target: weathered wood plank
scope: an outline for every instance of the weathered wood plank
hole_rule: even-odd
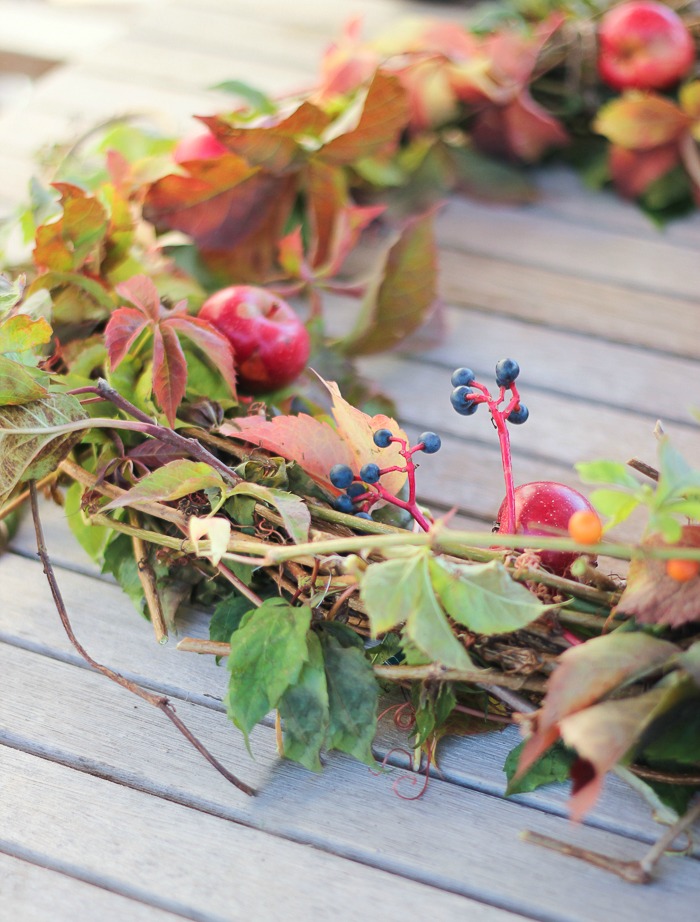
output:
[[[697,301],[663,295],[577,277],[571,274],[519,264],[497,257],[476,255],[442,247],[439,258],[440,288],[443,297],[452,304],[513,317],[534,325],[586,334],[600,341],[615,341],[694,359],[700,358],[700,336],[690,334],[699,310]]]
[[[472,918],[489,922],[509,922],[519,918],[496,908],[367,866],[358,858],[348,861],[323,851],[264,833],[238,822],[209,803],[200,811],[3,746],[0,751],[3,774],[11,771],[14,781],[0,803],[6,850],[30,851],[50,867],[80,871],[101,886],[196,920],[326,918],[342,909],[342,919],[363,920],[375,913],[392,920],[404,919],[407,906],[447,919]],[[282,798],[277,775],[275,790],[257,797],[250,811],[263,815],[294,796],[291,786]],[[670,890],[683,892],[684,886],[676,880]],[[300,795],[314,798],[316,791],[306,789]],[[53,817],[50,826],[45,822],[47,812]]]
[[[538,917],[597,920],[607,900],[624,901],[629,920],[646,910],[659,912],[665,900],[674,899],[674,907],[690,909],[700,877],[700,862],[667,862],[658,884],[644,894],[601,872],[587,869],[585,874],[567,859],[546,855],[535,870],[531,848],[516,840],[523,824],[618,855],[639,853],[641,846],[590,828],[571,829],[562,819],[434,779],[424,799],[408,802],[395,796],[386,777],[372,778],[365,767],[346,758],[330,757],[327,770],[320,777],[273,757],[271,731],[263,727],[252,745],[257,755],[256,776],[265,784],[254,801],[242,796],[166,736],[142,707],[137,708],[125,748],[123,730],[106,714],[93,713],[100,725],[112,727],[114,758],[131,765],[113,774],[111,757],[106,763],[85,753],[73,762],[69,729],[78,708],[56,722],[49,705],[45,724],[59,746],[53,752],[45,746],[46,729],[32,728],[30,742],[41,754],[90,773],[86,775],[43,761],[23,775],[0,807],[0,818],[17,846],[77,865],[98,875],[100,865],[141,892],[164,894],[186,908],[193,876],[217,880],[219,865],[227,863],[238,900],[246,900],[263,853],[275,867],[276,882],[267,898],[278,905],[282,894],[309,863],[301,843],[312,845],[322,860],[315,860],[312,891],[297,882],[289,898],[323,900],[324,883],[331,880],[334,899],[343,892],[336,875],[350,876],[332,862],[329,852],[417,881]],[[145,857],[151,849],[155,822],[161,871],[153,881]],[[221,912],[220,892],[199,893],[198,909]],[[216,740],[216,753],[236,770],[231,736]],[[40,818],[46,796],[57,804],[51,836]],[[192,842],[217,841],[217,851],[198,861]],[[69,843],[60,832],[80,802],[91,808],[71,822]],[[16,772],[29,757],[13,750],[9,764]],[[437,898],[430,892],[424,905],[442,917]],[[363,890],[372,891],[368,868],[362,868]],[[82,679],[99,678],[69,667],[61,667]],[[24,739],[8,736],[12,748],[24,746]],[[96,774],[116,779],[120,786],[90,777]],[[235,870],[230,866],[233,848],[239,856]],[[190,707],[181,702],[177,709],[186,716]],[[25,817],[26,803],[33,804],[32,817]],[[503,893],[502,876],[508,876],[508,893]],[[368,912],[369,905],[358,906],[356,912]],[[264,828],[266,835],[245,826]],[[195,807],[184,812],[181,802]],[[61,734],[50,727],[63,724]],[[124,850],[123,840],[135,842]],[[56,698],[56,685],[48,692]],[[533,876],[541,876],[533,888]]]
[[[173,922],[188,917],[155,908],[61,873],[34,864],[30,861],[3,854],[0,850],[0,895],[2,899],[2,913],[5,919],[26,922],[90,922],[98,918],[104,922],[166,922]]]
[[[574,276],[609,283],[622,284],[631,288],[691,299],[695,299],[700,288],[700,268],[694,247],[673,245],[665,240],[647,240],[627,237],[599,228],[586,227],[539,213],[536,208],[495,206],[455,198],[450,200],[440,215],[437,224],[439,240],[444,245],[467,252],[501,258],[528,266],[566,272]]]

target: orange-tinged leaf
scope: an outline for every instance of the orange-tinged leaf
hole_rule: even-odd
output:
[[[344,399],[335,383],[323,381],[332,398],[332,409],[336,424],[336,429],[325,421],[306,414],[295,416],[279,416],[269,420],[262,417],[239,418],[225,423],[219,430],[222,435],[254,444],[301,465],[308,475],[332,491],[337,492],[330,484],[329,471],[336,464],[347,464],[357,475],[364,464],[375,462],[382,468],[404,463],[395,444],[381,450],[373,443],[373,433],[379,428],[387,428],[400,437],[407,438],[394,419],[382,414],[372,417],[355,408]],[[398,493],[405,482],[406,474],[396,472],[383,476],[382,484],[393,493]]]
[[[682,86],[679,91],[679,101],[683,110],[688,116],[694,120],[700,120],[700,80],[695,80]]]
[[[78,187],[67,183],[57,183],[53,185],[60,193],[60,201],[63,211],[59,218],[41,226],[37,229],[34,260],[38,268],[66,272],[80,268],[91,256],[96,256],[107,230],[108,225],[107,216],[103,207],[97,199]]]
[[[383,414],[371,416],[358,409],[343,398],[336,382],[323,382],[332,396],[332,412],[337,424],[338,433],[346,444],[350,446],[354,459],[350,466],[355,473],[359,473],[360,468],[369,462],[375,462],[382,468],[394,466],[402,466],[406,463],[399,453],[400,447],[394,442],[386,448],[379,448],[374,444],[373,437],[375,431],[386,428],[391,430],[393,434],[405,439],[406,435],[394,419]],[[406,473],[394,472],[383,476],[381,482],[391,493],[398,494],[406,480]]]
[[[263,417],[251,417],[239,418],[226,423],[219,430],[221,435],[251,443],[300,464],[308,475],[325,486],[329,486],[329,471],[334,464],[339,463],[354,467],[355,459],[351,448],[331,425],[306,414],[295,416],[281,415],[268,420]]]
[[[148,276],[141,274],[132,277],[116,286],[117,293],[132,304],[151,322],[157,322],[161,314],[161,305],[159,293],[154,283]]]
[[[613,143],[629,149],[646,150],[678,140],[690,126],[690,117],[668,99],[657,95],[631,91],[618,98],[614,99],[601,108],[593,125],[593,130],[605,136]]]
[[[618,145],[611,145],[609,152],[608,163],[613,182],[621,195],[633,199],[643,194],[650,185],[668,173],[679,161],[678,144],[672,143],[648,150],[630,150]]]
[[[571,715],[562,720],[560,726],[562,737],[567,746],[575,749],[580,759],[584,760],[588,768],[577,780],[576,765],[572,771],[574,790],[569,804],[571,819],[578,821],[594,806],[600,794],[606,773],[620,761],[636,742],[645,728],[653,721],[662,702],[667,693],[667,689],[655,688],[645,693],[625,699],[605,701]]]
[[[327,140],[319,154],[324,161],[337,165],[348,165],[359,159],[371,157],[386,149],[392,149],[398,142],[402,131],[408,123],[409,113],[407,94],[397,77],[379,70],[375,73],[363,101],[361,96],[355,104],[359,110],[355,128],[337,135],[331,134],[338,125],[331,126]]]
[[[187,362],[176,332],[173,328],[164,323],[153,327],[154,342],[153,347],[153,392],[170,425],[174,426],[178,409],[185,394],[187,378]]]
[[[304,173],[304,183],[307,201],[311,240],[309,260],[313,265],[321,265],[327,261],[339,212],[349,204],[346,178],[343,170],[324,162],[318,158],[311,158]]]
[[[40,345],[44,345],[50,341],[52,334],[52,329],[49,323],[43,318],[33,318],[24,314],[18,314],[3,321],[0,327],[0,353],[20,353]]]
[[[664,624],[678,629],[687,623],[700,621],[700,576],[681,583],[667,574],[665,561],[650,558],[633,561],[630,567],[626,588],[620,600],[618,610],[644,623]],[[682,547],[700,547],[700,525],[685,525],[682,530],[682,535],[678,544]],[[665,542],[660,535],[654,535],[644,541],[645,546],[663,546]]]
[[[664,662],[679,651],[675,645],[640,633],[614,633],[589,640],[584,644],[570,648],[559,657],[559,664],[549,681],[547,693],[542,706],[534,718],[534,731],[525,744],[519,762],[517,776],[521,776],[558,737],[560,723],[564,718],[589,706],[630,678]]]
[[[229,150],[243,158],[250,164],[261,166],[276,174],[284,172],[297,160],[304,156],[310,141],[312,147],[316,146],[322,132],[331,122],[330,116],[310,102],[304,101],[288,115],[275,122],[266,117],[263,125],[248,126],[229,123],[226,119],[217,116],[200,118],[210,130]]]
[[[409,219],[397,240],[389,250],[377,277],[366,293],[354,330],[339,343],[340,348],[349,355],[373,354],[396,346],[419,328],[428,317],[435,304],[437,293],[437,261],[432,212]]]

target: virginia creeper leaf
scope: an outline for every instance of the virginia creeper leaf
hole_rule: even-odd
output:
[[[219,473],[206,463],[180,459],[171,462],[146,475],[132,488],[106,505],[104,509],[114,509],[144,501],[171,501],[192,493],[211,488],[215,488],[224,491],[227,486]]]
[[[298,496],[289,492],[253,483],[240,483],[233,488],[231,495],[241,494],[254,497],[271,505],[278,510],[288,533],[295,543],[302,543],[308,540],[311,517],[307,506]]]
[[[656,94],[630,91],[622,96],[615,98],[600,109],[593,125],[593,130],[603,135],[614,144],[630,149],[643,150],[653,148],[679,139],[682,133],[687,130],[690,123],[689,117],[670,100]]]
[[[562,743],[558,741],[539,757],[524,774],[514,778],[517,769],[520,756],[525,745],[524,740],[508,754],[504,764],[504,771],[508,779],[506,791],[507,796],[530,792],[544,785],[552,783],[563,782],[568,779],[570,768],[575,759],[575,754],[564,747]]]
[[[4,321],[0,326],[0,353],[4,354],[13,353],[23,353],[48,343],[51,339],[52,329],[48,322],[42,317],[35,319],[25,314],[18,314]]]
[[[26,404],[44,397],[47,393],[46,389],[39,382],[23,365],[0,354],[0,406]]]
[[[107,231],[108,221],[105,210],[97,199],[78,187],[67,183],[54,183],[54,187],[60,192],[61,215],[58,219],[42,225],[37,230],[34,257],[36,265],[43,269],[65,272],[81,268],[89,257],[94,256]]]
[[[86,415],[77,399],[68,395],[50,395],[20,406],[0,406],[0,506],[5,501],[18,483],[41,478],[54,471],[60,462],[81,438],[81,432],[34,434],[18,434],[3,432],[2,429],[30,429],[59,426],[71,422],[85,419]]]
[[[364,653],[361,643],[350,629],[342,625],[328,624],[319,633],[323,653],[329,702],[330,716],[326,745],[329,750],[338,750],[349,754],[372,767],[375,763],[371,749],[376,729],[378,697],[379,689],[371,666]]]
[[[427,318],[436,301],[437,262],[432,213],[409,219],[398,239],[389,249],[383,266],[364,298],[355,329],[337,345],[348,355],[371,354],[395,347],[418,328]]]
[[[443,607],[451,618],[476,633],[490,635],[519,630],[539,617],[552,607],[544,605],[524,586],[514,582],[503,565],[495,560],[485,564],[466,564],[454,563],[438,557],[429,560],[429,569],[433,587]]]
[[[310,630],[307,635],[307,656],[297,680],[280,698],[278,705],[284,728],[283,747],[285,757],[296,761],[313,771],[322,771],[319,755],[330,726],[330,706],[323,651],[317,634]]]
[[[361,597],[368,613],[373,636],[377,636],[405,623],[405,636],[427,656],[446,667],[468,669],[473,668],[470,658],[451,630],[445,614],[438,602],[431,582],[429,566],[429,553],[421,549],[417,553],[380,563],[375,563],[364,572],[361,582]]]
[[[248,614],[232,638],[232,648],[226,664],[231,674],[226,702],[228,714],[246,738],[257,722],[276,706],[287,689],[298,681],[303,666],[310,654],[306,638],[311,619],[311,610],[306,606],[293,606],[279,598],[272,598]]]
[[[185,394],[187,381],[187,362],[176,332],[173,328],[163,323],[153,327],[153,392],[170,425],[174,427],[178,408]]]

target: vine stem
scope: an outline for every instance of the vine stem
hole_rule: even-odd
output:
[[[611,872],[631,883],[647,883],[651,882],[656,864],[678,836],[691,826],[700,816],[700,798],[690,809],[660,837],[658,841],[639,859],[626,861],[593,851],[529,830],[521,834],[524,840],[560,853],[574,857],[600,868]]]
[[[256,795],[255,789],[235,776],[218,761],[184,723],[178,715],[167,697],[154,694],[147,691],[110,668],[97,662],[87,651],[75,635],[46,546],[39,511],[36,481],[30,481],[30,501],[35,531],[38,555],[41,561],[59,617],[70,642],[81,657],[94,669],[118,685],[160,710],[200,754],[228,781],[244,793],[250,796]]]

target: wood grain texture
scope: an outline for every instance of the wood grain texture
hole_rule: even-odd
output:
[[[103,922],[174,922],[188,917],[182,915],[161,910],[67,875],[0,852],[0,898],[2,902],[2,914],[4,919],[26,922],[92,922],[98,918]]]
[[[373,868],[356,859],[349,861],[319,849],[254,829],[225,815],[215,815],[209,803],[195,809],[4,746],[0,748],[0,765],[4,774],[11,772],[15,781],[0,801],[4,851],[30,852],[47,865],[70,874],[75,868],[105,888],[188,918],[219,922],[223,920],[339,917],[350,922],[365,920],[372,912],[399,922],[409,905],[446,919],[472,918],[486,922],[509,922],[513,915],[487,905]],[[275,788],[256,798],[252,810],[260,815],[285,806],[285,800]],[[316,792],[305,790],[296,807],[306,812]],[[48,830],[45,817],[48,813],[52,822]],[[301,879],[309,882],[309,886],[298,886]],[[148,761],[151,745],[143,757]]]

